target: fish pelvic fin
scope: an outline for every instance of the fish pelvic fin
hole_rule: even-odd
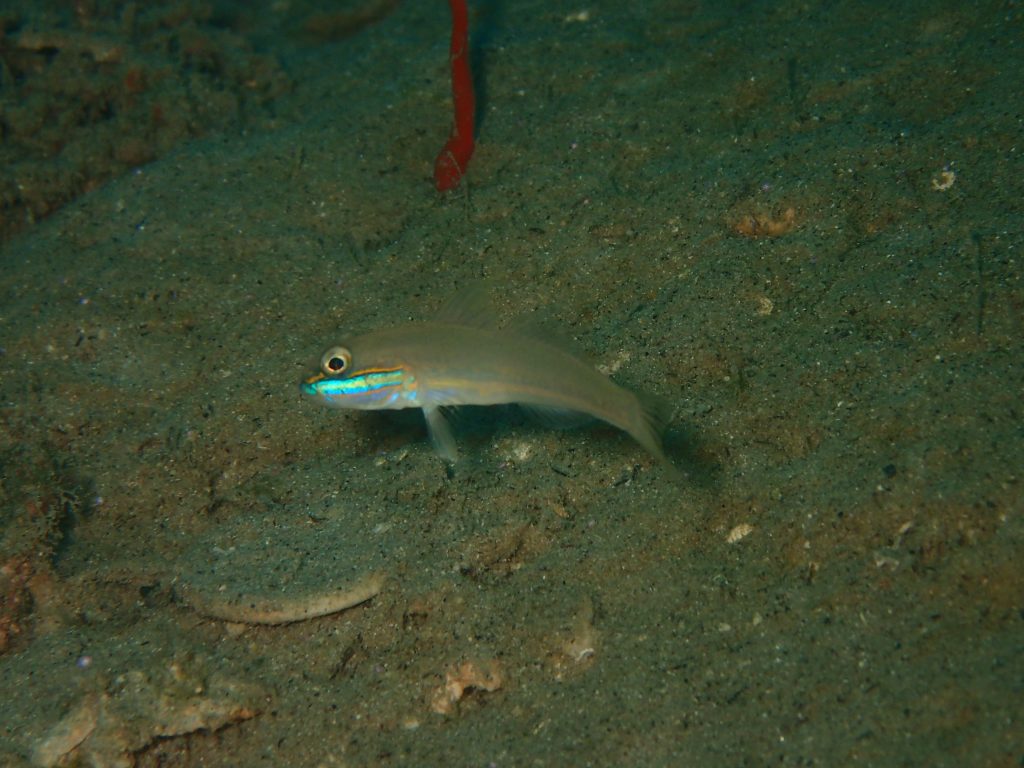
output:
[[[446,418],[441,409],[435,406],[423,407],[423,412],[430,437],[436,451],[444,460],[450,463],[455,463],[458,457],[457,446]]]

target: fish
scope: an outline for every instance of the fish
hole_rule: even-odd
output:
[[[671,407],[660,398],[635,392],[619,385],[546,331],[523,327],[497,328],[487,289],[471,288],[455,295],[430,322],[409,323],[366,333],[330,346],[321,357],[320,370],[300,382],[300,392],[329,407],[362,410],[421,408],[433,446],[443,459],[454,464],[459,456],[445,413],[453,407],[517,404],[553,423],[596,418],[625,432],[665,467],[676,470],[664,453],[662,436],[671,417]]]

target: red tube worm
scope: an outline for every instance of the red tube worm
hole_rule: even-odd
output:
[[[452,17],[452,32],[450,46],[450,57],[454,111],[454,122],[450,136],[435,161],[434,170],[435,188],[441,192],[451,190],[459,184],[474,150],[474,127],[475,99],[469,61],[468,28],[468,13],[466,0],[449,0]]]

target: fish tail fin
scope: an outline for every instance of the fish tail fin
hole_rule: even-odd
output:
[[[674,408],[671,402],[659,396],[641,392],[636,394],[640,408],[641,417],[634,430],[630,430],[630,434],[653,456],[676,477],[681,479],[682,475],[677,467],[669,460],[664,451],[663,438],[668,426],[672,419]]]

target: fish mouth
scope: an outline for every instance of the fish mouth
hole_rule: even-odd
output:
[[[299,382],[299,388],[301,393],[310,396],[318,396],[318,392],[317,383],[324,378],[323,374],[315,374],[304,379]]]

